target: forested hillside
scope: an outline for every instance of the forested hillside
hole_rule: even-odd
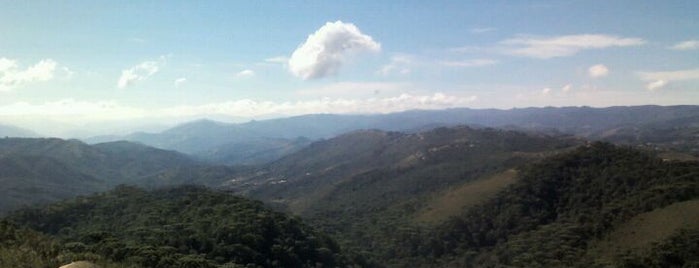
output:
[[[127,142],[115,142],[93,145],[88,145],[76,140],[65,140],[53,138],[5,138],[0,140],[0,205],[0,214],[24,206],[49,202],[86,194],[107,190],[119,184],[129,184],[153,187],[182,184],[183,183],[216,184],[224,181],[227,175],[232,173],[231,168],[204,164],[194,160],[180,153],[158,149],[139,144]]]
[[[350,265],[353,261],[343,255],[335,242],[328,237],[314,230],[297,219],[265,208],[262,203],[199,187],[187,186],[150,191],[121,186],[112,191],[96,195],[53,204],[42,208],[22,210],[9,215],[10,221],[53,236],[57,240],[49,240],[45,236],[18,229],[8,222],[1,225],[4,237],[30,237],[30,240],[17,239],[5,241],[5,248],[0,248],[0,263],[13,259],[11,252],[31,248],[35,253],[21,255],[21,260],[38,264],[32,267],[56,267],[55,263],[67,263],[74,260],[88,260],[98,263],[123,267],[339,267]]]
[[[517,132],[492,129],[475,129],[467,127],[443,128],[412,134],[371,130],[353,132],[328,140],[317,142],[296,153],[274,162],[259,170],[253,170],[249,176],[240,178],[229,185],[232,190],[240,191],[256,198],[286,205],[294,212],[304,214],[308,204],[319,203],[326,198],[345,200],[339,197],[354,184],[366,185],[361,189],[357,189],[357,193],[368,194],[369,190],[394,195],[398,198],[412,198],[420,194],[434,191],[485,175],[503,171],[509,168],[544,156],[550,152],[570,147],[580,141],[573,139],[560,139],[547,136],[528,135]],[[357,198],[363,202],[376,204],[367,199]],[[317,212],[318,208],[308,209],[309,214]]]
[[[340,244],[377,263],[393,266],[458,267],[487,267],[506,266],[525,267],[631,265],[658,266],[689,265],[697,261],[697,254],[690,253],[696,240],[699,218],[689,216],[699,214],[699,163],[695,161],[677,161],[660,158],[657,151],[592,142],[571,150],[579,141],[575,139],[525,134],[510,131],[457,127],[436,129],[413,134],[376,131],[359,131],[316,143],[237,180],[229,185],[234,189],[301,216],[339,240]]]
[[[39,267],[51,267],[74,260],[89,260],[106,267],[208,267],[246,265],[269,267],[327,266],[452,267],[687,267],[699,266],[699,161],[672,160],[656,150],[588,142],[568,136],[555,136],[485,128],[445,127],[414,133],[387,132],[376,130],[356,131],[316,143],[265,166],[233,167],[205,165],[177,153],[126,142],[93,145],[55,139],[6,139],[0,142],[0,176],[4,181],[6,206],[16,207],[24,201],[47,202],[108,188],[121,181],[153,188],[191,183],[225,187],[226,193],[190,186],[149,191],[123,186],[109,192],[12,213],[2,228],[7,234],[0,251],[3,263],[27,262]],[[264,201],[266,205],[231,194],[241,194]],[[270,210],[267,206],[301,217],[295,218]]]
[[[699,264],[698,248],[699,210],[699,163],[664,161],[646,152],[600,143],[582,147],[573,152],[555,156],[523,169],[517,183],[492,199],[470,209],[430,231],[422,232],[406,232],[396,245],[395,255],[389,256],[398,260],[409,259],[413,262],[424,261],[423,266],[486,266],[545,267],[576,266],[583,267],[611,265],[625,267],[693,267]],[[666,219],[665,226],[674,226],[664,230],[650,229],[644,232],[643,225],[659,221],[658,215],[669,215],[657,209],[674,211],[675,218]],[[645,215],[644,223],[634,227],[635,232],[627,232],[623,239],[617,239],[619,230],[627,229],[634,216]],[[605,250],[598,250],[607,241]]]

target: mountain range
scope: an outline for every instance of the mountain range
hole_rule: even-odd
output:
[[[699,264],[699,218],[699,179],[697,106],[646,107],[548,108],[508,110],[474,110],[414,111],[396,114],[365,116],[316,115],[238,124],[199,121],[154,134],[141,134],[152,141],[193,150],[200,144],[209,145],[208,156],[155,148],[140,142],[122,141],[87,144],[82,141],[51,138],[0,138],[0,212],[14,223],[0,222],[1,231],[27,235],[32,241],[0,242],[0,264],[16,255],[35,260],[52,263],[66,256],[99,261],[103,264],[124,263],[145,267],[200,263],[204,267],[247,264],[274,266],[271,262],[314,266],[310,261],[325,263],[354,263],[367,267],[688,267]],[[15,247],[36,242],[44,252],[30,254]],[[123,217],[134,220],[120,225],[122,231],[112,233],[107,226]],[[52,243],[60,243],[62,255],[50,250]],[[33,230],[16,230],[13,224],[27,225]],[[458,124],[467,117],[478,124]],[[176,188],[184,184],[204,185],[213,189],[189,186]],[[197,222],[186,226],[174,222]],[[227,212],[242,216],[227,217]]]
[[[203,120],[186,123],[158,133],[135,133],[125,136],[104,136],[85,139],[89,143],[123,140],[138,142],[163,149],[174,150],[189,154],[199,159],[228,165],[239,164],[258,164],[272,161],[299,150],[313,141],[330,138],[352,131],[364,129],[375,129],[387,131],[415,132],[441,126],[463,125],[504,128],[512,130],[569,134],[589,139],[626,142],[635,144],[656,143],[676,149],[689,150],[699,144],[696,135],[699,131],[699,106],[625,106],[603,108],[581,107],[562,107],[530,108],[503,110],[493,109],[472,109],[464,108],[441,110],[418,110],[387,114],[361,115],[339,115],[329,114],[307,115],[235,124]],[[673,144],[667,140],[677,141],[682,138],[688,139],[684,145]]]
[[[177,169],[187,169],[191,174],[212,168],[177,152],[158,149],[139,144],[123,141],[89,145],[77,140],[65,140],[54,138],[2,138],[0,142],[0,182],[0,214],[23,206],[59,200],[84,194],[107,190],[119,184],[150,185],[163,185],[158,180],[170,181],[166,172]]]

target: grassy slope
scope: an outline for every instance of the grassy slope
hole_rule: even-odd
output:
[[[464,210],[481,203],[493,197],[499,192],[516,181],[517,170],[510,169],[503,172],[497,173],[475,181],[465,183],[461,185],[440,193],[427,203],[423,209],[416,213],[415,217],[415,221],[419,223],[434,224],[440,223],[450,217],[459,215]]]
[[[678,202],[665,207],[637,215],[619,226],[603,238],[592,243],[588,252],[589,257],[594,258],[603,263],[614,259],[616,256],[628,251],[640,252],[651,249],[653,245],[668,239],[682,229],[692,229],[699,230],[699,199],[688,201]]]
[[[468,210],[461,216],[451,220],[438,228],[437,238],[413,244],[404,244],[405,255],[443,256],[439,265],[476,266],[554,267],[593,266],[595,261],[585,258],[589,243],[613,233],[629,222],[635,227],[633,217],[676,203],[696,199],[699,195],[699,166],[694,162],[664,161],[647,152],[605,144],[595,143],[572,152],[548,159],[523,170],[519,180],[505,191],[498,193],[496,198]],[[674,263],[685,263],[690,260],[683,255]],[[677,250],[670,242],[670,255]],[[692,239],[676,243],[692,243]],[[422,265],[430,266],[428,261]],[[426,237],[435,237],[434,233]]]

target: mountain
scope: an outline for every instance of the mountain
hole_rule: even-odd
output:
[[[488,201],[464,211],[460,216],[451,219],[424,236],[430,242],[415,240],[396,250],[411,256],[437,257],[438,266],[459,266],[496,267],[505,266],[528,267],[536,266],[557,267],[690,267],[699,263],[697,252],[699,237],[699,162],[664,161],[648,152],[601,143],[595,143],[564,154],[554,156],[524,169],[517,182]]]
[[[408,132],[424,130],[437,126],[445,126],[468,125],[486,127],[508,128],[521,131],[548,131],[568,134],[594,139],[606,137],[602,133],[621,128],[631,128],[664,123],[667,128],[686,126],[687,120],[699,117],[699,106],[642,106],[595,108],[590,107],[532,108],[502,110],[494,109],[475,109],[463,108],[440,110],[409,111],[389,114],[361,115],[339,115],[327,114],[307,115],[234,124],[203,120],[186,123],[159,133],[137,133],[120,137],[115,136],[87,139],[88,142],[123,140],[135,141],[159,148],[179,151],[207,160],[225,164],[256,164],[274,160],[303,147],[305,143],[298,144],[296,138],[303,137],[310,140],[326,139],[348,132],[364,129],[373,129]],[[261,158],[257,156],[270,151],[273,147],[273,153]],[[640,139],[637,143],[646,143],[650,140]],[[294,148],[288,150],[278,148]]]
[[[6,125],[0,124],[0,137],[38,137],[39,135],[32,131],[21,128],[8,125]]]
[[[182,152],[204,161],[229,165],[250,165],[268,162],[295,151],[310,143],[310,140],[300,136],[288,137],[277,133],[273,135],[233,124],[229,124],[207,120],[199,120],[180,125],[159,133],[149,133],[139,132],[124,136],[104,136],[85,139],[90,143],[94,143],[124,140],[137,142],[160,148]]]
[[[128,184],[148,186],[156,186],[196,182],[206,184],[207,180],[222,179],[231,170],[226,167],[220,167],[221,172],[208,176],[215,167],[203,164],[180,153],[158,149],[130,142],[114,142],[91,145],[75,140],[65,140],[54,138],[0,138],[0,182],[0,214],[23,206],[54,201],[85,194],[106,190],[119,184]],[[186,169],[188,177],[177,172]]]
[[[84,173],[51,157],[23,155],[0,156],[0,214],[16,208],[38,203],[48,203],[54,201],[108,189],[104,181]]]
[[[299,215],[308,222],[335,237],[344,248],[363,253],[364,257],[388,266],[459,267],[614,266],[640,262],[644,266],[673,254],[682,263],[692,263],[697,257],[691,253],[694,247],[681,247],[698,242],[699,222],[693,215],[699,215],[699,162],[663,160],[652,150],[642,150],[602,143],[589,143],[567,136],[551,136],[485,128],[445,127],[416,133],[404,133],[373,130],[356,131],[314,143],[293,154],[237,177],[226,184],[229,190],[261,200],[280,209]],[[658,247],[669,250],[658,252]],[[673,263],[665,261],[665,267]]]
[[[13,249],[13,244],[28,244],[22,237],[36,237],[49,236],[57,242],[53,250],[46,250],[46,247],[30,248],[39,254],[25,257],[33,262],[27,263],[55,262],[66,263],[76,260],[90,260],[98,263],[122,267],[347,267],[354,263],[340,249],[333,240],[295,218],[270,210],[258,202],[199,187],[187,186],[148,191],[130,187],[121,186],[109,192],[70,200],[35,209],[18,211],[7,217],[11,222],[0,222],[0,235],[12,234],[7,242],[0,243],[0,253]],[[24,226],[43,233],[38,235],[19,229],[15,225]],[[4,262],[9,256],[0,254],[0,263]],[[18,251],[23,256],[29,250]],[[48,244],[39,240],[39,245]]]
[[[367,180],[362,187],[371,187],[366,185],[377,185],[373,190],[379,190],[392,184],[391,189],[384,190],[414,196],[420,191],[431,192],[476,177],[508,169],[516,164],[536,159],[549,152],[569,147],[579,142],[575,139],[528,135],[517,132],[492,129],[478,129],[463,127],[439,128],[424,132],[410,134],[375,130],[356,131],[323,141],[316,142],[301,150],[255,171],[253,175],[229,184],[230,188],[245,192],[256,198],[288,204],[293,212],[304,213],[304,204],[318,198],[338,198],[338,192],[333,192],[333,189]],[[388,178],[375,182],[371,177],[384,176]],[[446,170],[451,174],[439,174]],[[429,178],[423,178],[426,174],[430,174]],[[378,184],[385,184],[379,188]]]
[[[377,259],[382,263],[385,250],[391,249],[391,235],[396,230],[413,225],[437,203],[436,199],[460,188],[472,186],[473,182],[488,181],[479,185],[475,192],[482,193],[482,198],[488,198],[513,182],[514,169],[548,155],[567,150],[583,141],[567,137],[555,137],[492,129],[478,129],[463,126],[436,129],[417,133],[388,132],[376,130],[357,131],[314,143],[299,151],[246,174],[242,174],[226,184],[228,190],[261,200],[280,209],[299,215],[314,225],[337,238],[343,247],[366,253],[372,259]],[[452,204],[455,209],[439,211],[439,216],[445,219],[458,214],[459,208],[469,200],[458,200],[459,204]]]

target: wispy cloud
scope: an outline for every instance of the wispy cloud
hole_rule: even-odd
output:
[[[411,65],[415,62],[414,57],[404,54],[400,54],[392,56],[388,64],[382,66],[376,73],[380,75],[387,76],[393,74],[407,74],[411,72]]]
[[[695,50],[699,49],[699,40],[688,40],[676,44],[668,48],[675,50]]]
[[[607,76],[609,73],[609,68],[602,64],[598,64],[592,66],[588,68],[588,75],[592,78],[599,78]]]
[[[646,85],[646,88],[651,91],[655,91],[662,88],[666,85],[667,85],[667,81],[665,80],[657,80],[652,82],[651,82]]]
[[[541,90],[541,94],[544,95],[549,95],[551,92],[551,88],[546,87],[548,88],[544,88]]]
[[[637,73],[641,80],[650,82],[646,86],[647,89],[653,91],[660,89],[664,87],[671,82],[676,81],[699,80],[699,69],[690,69],[686,70],[667,71],[651,72],[637,72]]]
[[[164,57],[159,61],[146,61],[139,64],[130,68],[123,70],[121,75],[117,82],[117,87],[122,89],[132,85],[137,82],[145,80],[152,76],[159,71],[160,67],[164,61]]]
[[[453,61],[440,61],[439,64],[444,66],[453,67],[479,67],[484,66],[493,65],[498,63],[498,61],[491,59],[469,59],[471,60]]]
[[[0,106],[0,118],[8,119],[35,120],[49,120],[59,122],[74,123],[81,124],[94,122],[139,120],[144,119],[166,119],[199,118],[219,115],[251,118],[267,116],[288,116],[319,113],[333,113],[337,114],[358,113],[385,113],[403,111],[413,109],[442,109],[468,106],[478,99],[475,95],[471,96],[457,96],[440,93],[436,93],[429,95],[421,95],[401,94],[383,98],[323,98],[310,100],[281,102],[246,99],[196,105],[185,105],[160,108],[139,108],[121,104],[113,101],[97,101],[93,102],[70,99],[39,103],[19,102]]]
[[[181,78],[177,78],[174,82],[174,86],[177,88],[179,88],[182,84],[186,82],[187,80],[187,79],[183,77]]]
[[[254,76],[255,74],[254,70],[246,69],[244,70],[239,72],[235,74],[235,77],[241,78],[250,77]]]
[[[475,27],[477,28],[473,28],[469,29],[469,32],[475,34],[480,34],[495,31],[496,29],[497,28],[487,27]]]
[[[311,88],[303,89],[296,92],[298,95],[324,97],[337,97],[360,96],[369,96],[391,94],[408,91],[412,89],[412,85],[409,83],[381,82],[340,82]]]
[[[288,57],[284,56],[276,56],[278,57],[273,57],[265,59],[264,61],[268,63],[280,64],[284,64],[288,63],[289,59]]]
[[[292,54],[288,62],[291,73],[296,76],[304,80],[311,79],[320,78],[336,74],[341,67],[351,55],[362,52],[377,52],[381,50],[381,45],[373,40],[371,36],[364,34],[353,24],[340,21],[328,22],[314,33],[308,36],[307,40],[296,49]]]
[[[0,91],[9,91],[19,86],[33,82],[50,80],[54,78],[57,63],[51,59],[45,59],[40,61],[34,65],[23,70],[19,68],[19,66],[15,60],[4,58],[0,58]]]
[[[567,93],[571,91],[573,87],[573,85],[571,84],[566,84],[568,85],[564,85],[561,89],[561,90],[563,93]]]
[[[543,59],[548,59],[558,57],[572,56],[584,50],[593,49],[599,49],[613,47],[619,47],[638,46],[645,43],[644,39],[636,38],[627,38],[610,35],[594,34],[583,34],[579,35],[569,35],[549,37],[541,37],[523,36],[504,40],[499,43],[503,47],[502,52],[506,54]]]

